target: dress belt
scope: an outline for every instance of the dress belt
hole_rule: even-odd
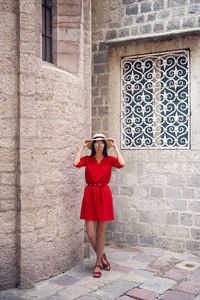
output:
[[[95,183],[97,184],[88,184],[88,186],[94,186],[103,187],[108,185],[106,184],[101,184]],[[102,193],[100,196],[100,203],[102,203]],[[100,188],[100,192],[101,194],[101,190]]]
[[[101,184],[95,183],[97,184],[88,184],[88,186],[97,186],[102,187],[108,185],[106,184]]]

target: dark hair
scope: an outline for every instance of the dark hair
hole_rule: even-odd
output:
[[[96,156],[95,155],[96,153],[94,145],[96,141],[94,140],[92,143],[92,147],[90,157]],[[107,145],[105,140],[102,140],[104,144],[103,155],[104,156],[108,156],[107,149]]]

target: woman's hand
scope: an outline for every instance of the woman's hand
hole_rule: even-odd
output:
[[[107,140],[111,142],[112,147],[116,148],[117,146],[115,140],[116,139],[111,138],[107,138]]]
[[[74,166],[75,166],[79,163],[82,153],[84,149],[87,145],[88,142],[92,140],[89,139],[88,139],[84,140],[84,141],[77,154],[74,160],[74,164],[73,162]]]
[[[88,145],[86,144],[91,141],[91,139],[88,139],[84,140],[84,141],[82,145],[82,148],[84,148]]]
[[[107,138],[108,141],[110,141],[113,147],[114,148],[117,155],[117,157],[119,161],[120,164],[123,165],[125,164],[124,160],[120,152],[119,151],[115,141],[115,139],[111,138]]]

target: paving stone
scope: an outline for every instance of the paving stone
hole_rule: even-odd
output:
[[[6,296],[2,298],[0,297],[1,300],[23,300],[26,298],[21,298],[17,296]]]
[[[19,296],[17,292],[18,292],[18,289],[7,289],[9,290],[4,290],[0,291],[0,299],[3,298],[5,298],[9,296]]]
[[[172,290],[174,291],[168,290],[170,291],[167,291],[162,295],[158,298],[161,300],[192,300],[194,297],[194,295],[186,293],[180,291]]]
[[[63,286],[69,286],[73,285],[80,280],[80,278],[76,278],[68,275],[64,275],[64,276],[59,277],[55,279],[52,279],[50,280],[56,284]]]
[[[107,255],[109,261],[112,263],[117,263],[118,265],[120,261],[120,266],[124,261],[126,264],[127,259],[132,259],[136,254],[137,256],[138,252],[125,253],[121,252],[117,252],[110,254],[110,259]]]
[[[130,272],[130,273],[122,277],[121,279],[131,281],[138,283],[142,283],[148,280],[149,278],[138,275],[136,273]]]
[[[64,297],[67,297],[67,299],[72,300],[73,300],[81,296],[86,295],[91,292],[91,289],[90,289],[80,286],[79,285],[78,289],[76,285],[69,287],[67,287],[58,292],[57,294]]]
[[[117,265],[118,264],[112,266],[112,271],[115,271],[120,272],[126,274],[127,274],[132,271],[132,268],[129,268],[125,266]]]
[[[157,259],[150,267],[152,267],[154,269],[159,270],[165,267],[168,267],[169,265],[170,264],[166,261],[161,259]]]
[[[190,280],[195,282],[199,282],[200,284],[200,269],[196,271],[191,274],[192,275],[187,276],[187,280]]]
[[[163,258],[167,260],[170,260],[175,258],[181,261],[186,260],[187,260],[188,256],[188,253],[177,253],[167,250],[166,250],[164,254],[161,258]]]
[[[93,295],[105,300],[105,299],[109,300],[115,299],[123,294],[129,290],[130,290],[138,285],[135,283],[124,280],[118,279],[106,285],[102,288],[94,292],[93,291]]]
[[[150,263],[155,260],[155,257],[149,256],[145,254],[139,254],[135,256],[134,255],[134,260],[138,260],[142,262],[146,262]]]
[[[41,300],[69,300],[67,299],[69,298],[60,296],[54,295],[48,297],[44,299]]]
[[[200,263],[194,261],[188,260],[187,261],[183,261],[179,263],[176,264],[176,267],[187,270],[193,271],[199,268],[200,267]]]
[[[94,291],[95,290],[102,287],[107,284],[114,280],[115,276],[105,279],[105,275],[104,277],[105,272],[104,271],[101,277],[97,279],[92,276],[85,278],[84,278],[77,283],[76,286],[77,287],[82,286],[90,289]],[[120,277],[116,277],[117,280]],[[110,278],[112,277],[112,279]]]
[[[103,271],[102,276],[103,280],[107,281],[108,282],[119,279],[119,278],[123,276],[124,275],[120,272],[114,271],[112,269],[109,271]]]
[[[173,268],[165,272],[163,276],[166,277],[170,278],[171,279],[179,281],[180,280],[186,277],[190,272],[186,270],[175,268]]]
[[[133,259],[128,259],[125,261],[119,261],[118,264],[125,266],[130,267],[134,269],[145,269],[149,263],[147,262],[143,262]]]
[[[141,285],[140,287],[145,289],[150,290],[158,294],[162,294],[163,293],[170,288],[172,288],[176,283],[176,281],[160,277],[155,277],[151,279],[150,279]]]
[[[140,276],[146,277],[147,278],[151,278],[155,276],[156,274],[157,273],[147,271],[145,270],[137,270],[133,271],[134,273]]]
[[[128,295],[132,297],[132,296],[138,299],[145,300],[151,300],[158,296],[158,294],[154,292],[147,290],[138,288],[134,288],[134,289],[128,292],[127,295]]]
[[[163,256],[165,254],[166,250],[160,249],[154,248],[156,249],[152,248],[148,248],[147,246],[147,249],[145,248],[142,249],[142,251],[144,254],[148,254],[150,256]]]
[[[131,298],[127,296],[122,296],[116,299],[117,300],[133,300],[135,298]]]
[[[195,282],[188,280],[181,282],[177,287],[176,285],[176,290],[178,290],[188,293],[193,293],[195,294],[200,292],[200,286],[199,282]]]
[[[200,263],[200,256],[190,255],[187,257],[188,260],[195,261]]]
[[[93,292],[91,293],[95,295],[92,296],[97,297],[99,298],[97,299],[102,299],[113,300],[117,297],[115,297],[107,292],[99,289],[95,292]]]
[[[75,299],[77,300],[99,300],[99,299],[93,296],[85,295],[87,296],[82,296]],[[129,300],[130,300],[130,299],[129,298]]]
[[[79,266],[74,268],[68,272],[68,275],[73,276],[71,277],[85,278],[89,276],[91,276],[94,265],[94,262],[93,265],[90,261],[90,263],[82,264]]]
[[[155,273],[146,271],[147,270],[137,270],[133,271],[126,275],[120,278],[122,279],[135,282],[138,283],[142,283],[153,277],[154,277]]]
[[[147,272],[148,271],[157,273],[158,271],[158,270],[154,268],[147,266],[149,267],[146,267]]]
[[[60,291],[63,287],[59,285],[55,284],[49,280],[46,280],[35,284],[35,287],[30,289],[24,290],[22,290],[18,289],[18,296],[26,299],[27,300],[40,300],[56,294],[56,292]]]

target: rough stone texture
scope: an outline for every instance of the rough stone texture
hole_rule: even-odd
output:
[[[0,136],[1,154],[0,165],[0,217],[1,221],[0,246],[0,289],[18,286],[22,288],[33,286],[35,282],[66,271],[82,259],[86,253],[84,248],[84,223],[79,218],[83,189],[83,172],[74,168],[72,164],[76,152],[79,148],[82,140],[90,136],[90,125],[88,121],[91,117],[90,81],[91,75],[90,69],[91,47],[91,4],[88,0],[80,7],[80,1],[76,1],[77,5],[70,5],[71,1],[58,1],[57,16],[59,20],[58,29],[58,45],[54,65],[41,60],[41,2],[33,0],[1,1],[0,6],[1,16],[0,21],[1,67]],[[75,19],[78,25],[75,29],[67,30],[70,21],[73,25]],[[66,23],[61,19],[72,13]],[[67,59],[70,52],[75,54],[74,58]],[[63,63],[63,59],[68,67],[70,61],[70,69]],[[64,39],[62,46],[59,39]],[[19,80],[17,81],[17,70]]]
[[[177,282],[169,279],[168,279],[160,277],[154,277],[141,285],[141,287],[145,289],[150,290],[158,294],[160,294],[164,292],[170,288],[172,288],[176,283]]]
[[[199,153],[200,145],[200,134],[198,123],[199,106],[198,101],[198,87],[200,83],[196,66],[200,64],[198,52],[199,44],[199,36],[187,36],[179,37],[178,33],[182,30],[186,31],[195,28],[199,28],[199,20],[200,1],[175,0],[149,1],[148,0],[136,1],[130,0],[116,1],[102,0],[104,1],[93,0],[93,38],[97,46],[93,52],[93,88],[100,99],[93,101],[94,112],[93,116],[93,133],[104,131],[105,135],[115,137],[118,147],[120,143],[120,58],[124,56],[186,48],[191,48],[191,63],[194,69],[191,74],[192,90],[192,104],[191,151],[156,151],[152,150],[146,151],[133,150],[121,151],[125,159],[126,165],[124,169],[113,171],[111,184],[113,195],[115,215],[115,228],[107,229],[107,238],[121,242],[146,244],[174,249],[183,248],[197,253],[200,249],[199,230],[200,195],[199,188],[200,184],[199,167],[200,157]],[[116,31],[115,43],[107,49],[99,51],[99,45],[105,43],[111,30],[110,25],[113,21],[118,25],[111,29]],[[128,41],[126,39],[155,35],[171,33],[173,30],[178,36],[164,39]],[[102,94],[102,87],[98,83],[104,73],[108,78],[103,87],[108,90],[107,95]],[[104,67],[108,70],[100,74],[96,72],[97,65],[101,65],[101,71]],[[124,43],[118,44],[116,39],[123,39]],[[128,228],[131,222],[131,227],[126,232],[123,228]],[[122,222],[127,224],[119,226]],[[111,150],[110,154],[115,155]]]
[[[128,295],[132,297],[136,297],[134,298],[137,299],[150,300],[154,299],[154,298],[159,295],[155,293],[144,289],[135,288],[135,289],[129,291],[127,294]]]
[[[133,288],[133,287],[137,286],[137,284],[133,282],[127,281],[120,279],[119,279],[107,284],[107,285],[102,288],[97,290],[97,291],[91,293],[91,295],[97,296],[100,299],[108,299],[113,300],[115,299],[124,293],[128,290]]]
[[[17,112],[18,108],[17,103],[17,41],[16,23],[17,25],[16,12],[17,6],[15,1],[1,1],[0,4],[0,82],[0,225],[0,270],[0,289],[4,288],[9,288],[16,285],[17,278],[16,251],[17,247],[16,238],[16,230],[15,226],[16,222],[16,208],[17,204],[16,189],[17,148],[16,138],[17,132]]]
[[[168,290],[170,291],[165,292],[160,298],[160,299],[165,300],[169,300],[173,299],[180,300],[190,300],[195,299],[194,296],[194,295],[186,293],[179,291],[174,290],[172,291]]]

